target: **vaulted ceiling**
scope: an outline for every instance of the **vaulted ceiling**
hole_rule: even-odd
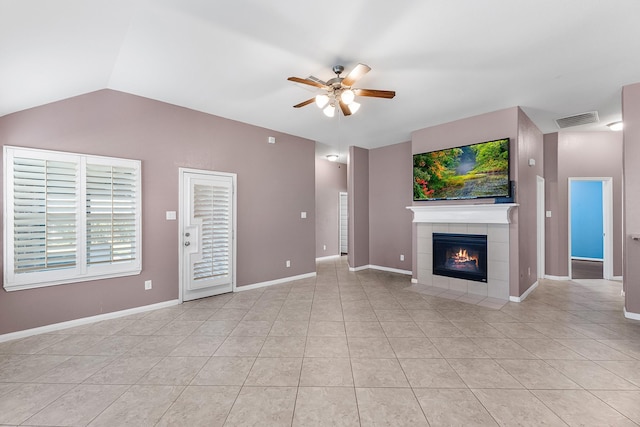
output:
[[[601,121],[575,130],[605,130],[607,123],[621,119],[621,86],[640,81],[640,2],[634,0],[354,0],[337,3],[296,0],[88,0],[0,0],[0,116],[107,87],[314,140],[329,151],[344,150],[350,145],[373,148],[409,140],[411,131],[469,116],[519,105],[544,133],[558,131],[554,118],[597,110]],[[288,76],[333,78],[332,65],[342,64],[348,72],[359,62],[373,69],[358,81],[357,87],[397,91],[395,99],[358,98],[362,106],[357,115],[328,119],[314,104],[296,110],[292,106],[317,94],[316,89],[286,81]]]

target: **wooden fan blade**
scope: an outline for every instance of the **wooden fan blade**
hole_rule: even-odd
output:
[[[324,89],[327,89],[327,86],[316,82],[311,80],[299,78],[297,77],[289,77],[287,80],[295,82],[312,86]]]
[[[348,116],[351,115],[351,112],[348,106],[348,105],[341,101],[339,101],[339,105],[341,109],[344,116]]]
[[[342,86],[351,86],[359,79],[371,70],[371,68],[364,64],[358,64],[342,81]]]
[[[378,90],[368,89],[353,89],[355,95],[360,96],[373,97],[377,97],[382,98],[391,99],[395,97],[395,91]]]
[[[293,108],[300,108],[310,104],[314,102],[315,102],[315,97],[314,97],[293,106]]]

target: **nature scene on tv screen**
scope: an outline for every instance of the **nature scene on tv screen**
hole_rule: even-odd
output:
[[[420,154],[415,154],[413,158],[414,164],[413,173],[414,181],[413,186],[414,200],[459,199],[490,197],[503,197],[509,195],[509,139],[504,139]]]

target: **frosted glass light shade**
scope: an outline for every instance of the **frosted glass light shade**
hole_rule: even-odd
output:
[[[341,99],[344,104],[349,105],[354,101],[355,97],[355,95],[353,91],[349,89],[345,90],[341,93]]]
[[[623,129],[623,122],[621,121],[616,121],[618,122],[609,123],[607,126],[613,131],[619,131]]]
[[[352,103],[348,105],[349,111],[350,109],[351,114],[355,114],[359,109],[361,104],[356,102],[352,102]]]
[[[336,154],[331,154],[326,156],[329,161],[336,162],[338,159],[340,157]]]
[[[329,98],[327,95],[321,94],[322,95],[317,95],[315,98],[316,105],[320,108],[322,108],[329,102]]]
[[[335,111],[335,107],[332,105],[327,105],[329,106],[325,107],[323,111],[326,116],[329,117],[334,117]]]

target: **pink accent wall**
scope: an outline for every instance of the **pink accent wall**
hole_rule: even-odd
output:
[[[348,210],[349,214],[348,223],[349,232],[348,243],[348,263],[351,268],[357,268],[369,265],[369,169],[369,151],[363,148],[352,146],[349,149],[348,172]]]
[[[515,202],[521,205],[512,211],[512,222],[510,226],[510,296],[521,296],[536,280],[537,257],[536,248],[536,219],[535,215],[536,175],[543,175],[543,135],[520,108],[513,107],[415,131],[412,135],[412,154],[453,147],[507,137],[511,138],[511,179],[516,182]],[[413,202],[413,205],[434,204],[466,204],[493,203],[492,199],[454,201]],[[413,237],[413,278],[417,277],[415,256],[416,240],[414,226]],[[536,166],[531,168],[527,165],[529,157],[536,159]]]
[[[408,271],[412,271],[412,213],[405,208],[412,204],[412,165],[411,142],[398,144],[370,150],[369,159],[369,264]],[[400,261],[400,254],[404,255],[404,261]]]
[[[347,192],[347,165],[335,162],[331,162],[321,158],[316,158],[315,162],[316,232],[316,246],[315,253],[317,258],[340,255],[339,238],[339,192]],[[323,249],[326,244],[326,250]]]
[[[546,218],[546,274],[554,276],[567,276],[569,259],[568,248],[568,177],[613,177],[613,275],[622,276],[622,179],[622,168],[623,158],[622,153],[623,137],[621,132],[563,132],[548,134],[544,136],[545,163],[544,167],[546,191],[545,209],[552,212],[552,218]]]
[[[178,295],[178,221],[165,221],[165,210],[178,211],[178,168],[183,167],[237,173],[237,282],[239,286],[315,272],[315,145],[312,141],[225,119],[176,106],[110,90],[102,90],[0,118],[0,140],[1,144],[137,159],[142,160],[143,212],[143,270],[141,275],[12,292],[0,291],[0,334],[176,299]],[[153,280],[153,291],[144,291],[144,280]],[[276,144],[267,144],[267,136],[276,136]],[[301,211],[307,211],[307,219],[301,219]],[[285,260],[291,260],[291,268],[285,268]]]
[[[634,234],[640,234],[640,106],[640,83],[623,87],[622,94],[622,104],[624,128],[623,133],[623,164],[624,186],[623,202],[624,206],[623,243],[623,275],[625,294],[625,307],[628,313],[632,313],[636,316],[640,316],[640,241],[631,239],[629,235]]]

